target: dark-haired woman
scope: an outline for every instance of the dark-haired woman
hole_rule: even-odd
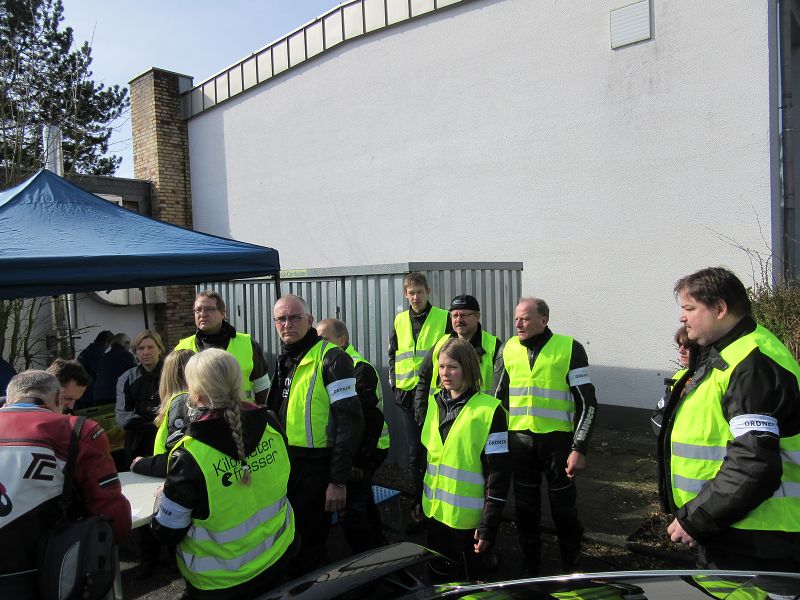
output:
[[[481,379],[479,360],[473,347],[467,342],[454,337],[441,348],[438,360],[438,370],[442,389],[430,398],[420,440],[426,452],[419,453],[427,463],[416,470],[425,474],[418,483],[419,501],[414,511],[414,518],[418,520],[425,516],[429,547],[448,557],[451,561],[433,561],[430,566],[431,577],[434,581],[465,577],[472,579],[480,578],[485,570],[483,558],[494,543],[510,483],[511,467],[508,451],[508,417],[499,400],[480,391]]]
[[[655,435],[658,436],[660,431],[664,408],[675,384],[681,379],[688,369],[692,354],[696,352],[699,348],[697,344],[689,339],[687,327],[683,325],[675,332],[674,339],[678,353],[678,362],[681,368],[670,378],[665,378],[664,383],[666,387],[663,395],[658,402],[655,410],[651,416],[651,426]],[[682,385],[683,389],[686,390],[686,385]]]

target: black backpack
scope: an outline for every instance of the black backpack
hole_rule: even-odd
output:
[[[64,487],[60,501],[61,515],[51,531],[40,541],[38,559],[38,576],[41,598],[48,600],[91,600],[104,598],[113,584],[117,568],[112,525],[109,519],[97,515],[75,520],[68,517],[68,511],[72,489],[72,477],[76,461],[79,437],[86,417],[79,417],[73,429],[64,474]]]

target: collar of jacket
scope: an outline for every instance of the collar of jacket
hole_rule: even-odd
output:
[[[308,331],[302,339],[294,343],[290,344],[281,342],[281,357],[296,357],[303,354],[309,350],[321,339],[314,328],[310,327]]]
[[[523,346],[532,351],[537,351],[541,349],[549,339],[553,336],[553,332],[546,326],[544,331],[542,333],[520,342]]]
[[[432,306],[430,302],[427,302],[426,307],[421,312],[417,313],[409,306],[409,314],[412,319],[420,319],[424,321],[430,311]]]
[[[161,379],[160,378],[163,367],[164,358],[160,358],[156,366],[151,371],[147,371],[140,362],[137,366],[138,373],[143,377],[153,377],[157,380]]]
[[[728,332],[713,344],[701,347],[698,352],[692,353],[690,360],[689,369],[693,372],[699,368],[703,364],[724,370],[728,366],[720,356],[720,352],[729,345],[743,336],[753,332],[756,328],[756,323],[752,317],[744,317]]]
[[[477,392],[474,390],[469,390],[465,392],[457,399],[452,399],[446,389],[442,389],[436,394],[435,398],[439,407],[439,422],[440,434],[445,426],[447,431],[455,420],[463,407]],[[444,442],[446,435],[442,436]]]
[[[214,334],[207,334],[198,329],[195,334],[198,342],[198,347],[202,349],[208,347],[222,348],[223,349],[227,348],[229,341],[235,337],[237,332],[234,327],[224,320],[221,327],[220,331]]]
[[[756,328],[756,321],[751,317],[743,317],[732,329],[716,342],[712,346],[719,352],[738,339],[743,336],[753,332]]]
[[[469,340],[469,342],[473,347],[480,358],[485,352],[485,351],[482,345],[482,328],[480,322],[476,331],[473,335]],[[452,331],[450,334],[450,338],[456,339],[459,337],[456,331]]]
[[[223,409],[211,409],[205,411],[195,420],[188,424],[186,434],[220,451],[237,460],[238,454],[235,442],[231,434],[230,426],[225,418]],[[263,407],[258,407],[249,402],[240,402],[240,417],[242,430],[244,450],[246,455],[252,453],[260,439],[267,421],[267,409]]]

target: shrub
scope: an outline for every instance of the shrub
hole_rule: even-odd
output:
[[[800,358],[800,282],[793,280],[775,284],[774,286],[763,283],[757,284],[748,290],[750,295],[755,320],[775,334],[787,347],[798,361]]]

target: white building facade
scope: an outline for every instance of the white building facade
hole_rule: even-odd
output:
[[[766,0],[704,2],[656,0],[637,3],[629,20],[614,21],[630,1],[466,0],[459,2],[361,0],[347,3],[189,91],[183,98],[188,120],[192,210],[195,230],[278,248],[284,270],[412,261],[522,261],[522,293],[544,298],[551,307],[551,329],[579,339],[587,350],[600,403],[639,409],[652,407],[663,389],[662,379],[676,370],[673,336],[680,313],[671,289],[678,278],[704,266],[727,265],[749,285],[761,274],[747,249],[764,254],[781,245],[781,212],[778,5]],[[638,35],[645,27],[647,37],[612,49],[612,36]]]

